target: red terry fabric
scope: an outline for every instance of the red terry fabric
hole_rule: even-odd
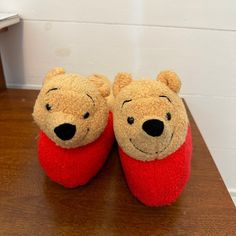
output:
[[[77,186],[86,184],[92,177],[96,175],[103,165],[106,160],[111,149],[114,141],[113,122],[112,117],[112,113],[109,113],[108,123],[104,131],[100,137],[94,142],[84,146],[76,148],[68,149],[62,148],[58,146],[52,141],[41,131],[40,133],[38,145],[38,152],[39,162],[49,178],[54,181],[66,187],[72,188]]]
[[[130,190],[134,195],[137,199],[146,205],[151,206],[157,206],[168,205],[175,201],[181,193],[185,186],[189,178],[190,172],[190,165],[192,150],[192,143],[191,128],[189,127],[186,137],[186,139],[179,149],[167,157],[161,160],[157,160],[145,162],[134,159],[126,154],[119,146],[119,152],[123,168]]]

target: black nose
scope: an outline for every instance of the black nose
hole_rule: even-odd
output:
[[[157,119],[152,119],[145,121],[142,126],[142,129],[149,135],[155,137],[159,136],[163,133],[164,127],[164,123],[161,121]]]
[[[75,134],[76,130],[76,126],[68,123],[63,123],[65,124],[62,124],[58,126],[54,129],[55,134],[62,140],[64,141],[72,139]]]

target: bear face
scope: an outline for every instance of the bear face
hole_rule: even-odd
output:
[[[113,111],[114,115],[114,129],[116,138],[118,143],[125,153],[137,160],[148,161],[158,159],[162,159],[174,152],[184,143],[188,129],[189,123],[185,108],[181,98],[177,94],[181,86],[180,80],[174,72],[169,71],[165,71],[160,73],[156,80],[132,80],[131,74],[121,73],[117,75],[113,87],[113,93],[115,98]]]
[[[59,146],[65,148],[73,148],[86,145],[96,140],[102,133],[107,125],[109,109],[106,102],[105,97],[109,95],[110,91],[109,84],[104,76],[94,75],[87,78],[85,77],[74,74],[68,74],[61,68],[55,68],[46,75],[44,83],[35,103],[33,114],[33,118],[42,131],[53,141]]]

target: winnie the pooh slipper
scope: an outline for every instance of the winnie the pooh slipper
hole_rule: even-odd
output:
[[[153,206],[157,206],[168,205],[175,201],[184,188],[188,180],[190,173],[190,165],[192,149],[191,131],[185,108],[181,98],[177,94],[181,88],[181,83],[178,77],[174,72],[168,71],[163,71],[158,75],[157,80],[133,80],[130,74],[125,73],[121,73],[117,75],[113,85],[114,103],[114,128],[115,134],[119,147],[119,152],[124,172],[129,188],[136,198],[146,205]]]
[[[110,91],[110,87],[108,82],[104,76],[94,75],[87,78],[79,75],[65,73],[64,68],[55,68],[46,75],[43,85],[35,104],[33,113],[33,117],[40,129],[38,145],[38,155],[40,164],[50,179],[66,187],[71,188],[86,184],[101,168],[107,158],[113,144],[114,138],[112,119],[112,115],[109,110],[105,97],[109,95]]]

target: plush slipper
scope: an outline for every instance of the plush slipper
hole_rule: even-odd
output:
[[[177,199],[183,190],[189,178],[192,147],[191,130],[185,108],[181,98],[178,95],[181,85],[179,78],[174,72],[168,71],[164,71],[159,74],[157,81],[148,79],[138,80],[132,80],[131,74],[123,73],[117,74],[113,87],[113,93],[115,98],[113,111],[114,113],[114,128],[115,134],[119,147],[119,152],[124,172],[130,190],[136,198],[146,205],[151,206],[156,206],[169,205]]]
[[[110,92],[109,84],[105,77],[100,75],[94,75],[87,78],[74,74],[68,74],[61,68],[55,68],[47,74],[42,88],[35,103],[33,115],[35,121],[40,128],[40,132],[38,144],[38,155],[40,164],[50,179],[66,187],[71,188],[86,184],[92,177],[94,177],[101,168],[106,160],[111,149],[114,139],[112,115],[109,111],[106,99]]]

